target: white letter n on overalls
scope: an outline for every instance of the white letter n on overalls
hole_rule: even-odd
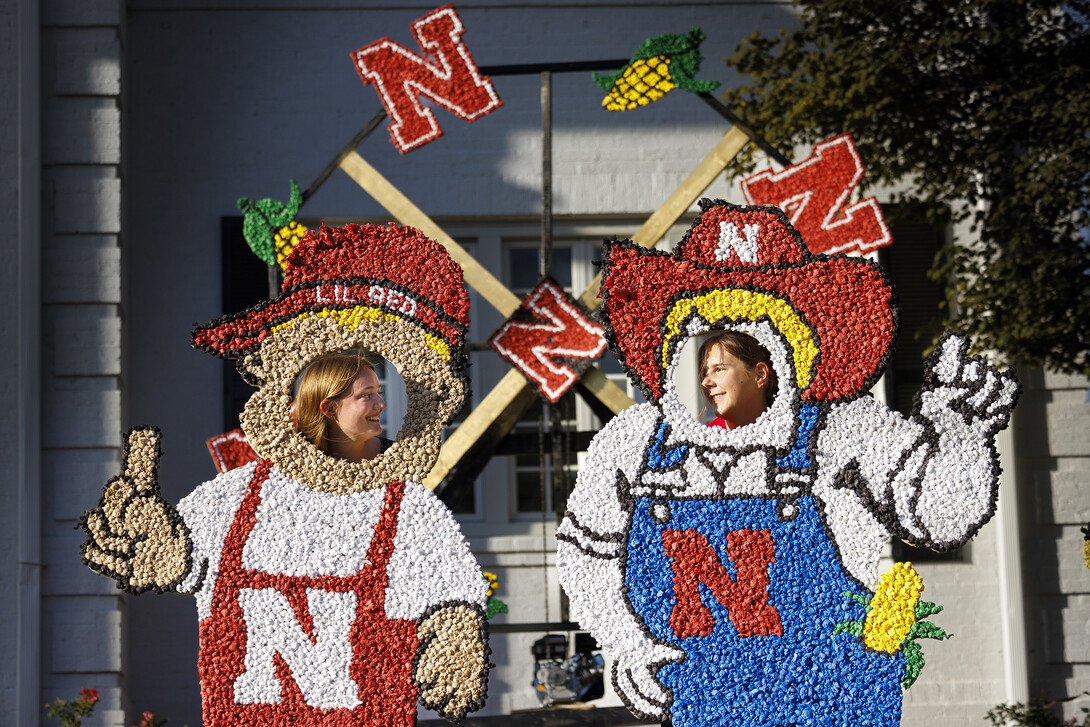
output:
[[[234,682],[234,700],[240,704],[280,703],[282,686],[275,673],[274,654],[281,654],[308,705],[317,708],[354,708],[359,705],[359,687],[349,674],[353,652],[348,636],[356,611],[356,594],[349,592],[330,592],[307,588],[307,606],[313,622],[314,641],[305,632],[287,598],[276,589],[262,589],[241,589],[239,597],[247,628],[245,670]]]

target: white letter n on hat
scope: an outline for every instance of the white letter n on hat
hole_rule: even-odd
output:
[[[313,621],[315,642],[305,633],[286,597],[274,589],[244,589],[239,592],[239,601],[243,611],[247,630],[247,652],[245,658],[245,671],[233,682],[235,702],[240,704],[281,703],[282,686],[275,673],[274,653],[281,654],[308,705],[317,708],[354,708],[359,705],[358,684],[349,676],[353,650],[347,636],[356,613],[356,594],[307,589],[308,608]]]
[[[721,221],[719,239],[715,254],[716,260],[722,262],[729,261],[732,249],[736,251],[740,260],[745,263],[756,264],[758,260],[758,237],[760,226],[756,224],[744,224],[744,239],[739,233],[736,225],[732,222]]]

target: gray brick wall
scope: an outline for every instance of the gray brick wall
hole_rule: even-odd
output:
[[[43,239],[42,352],[43,505],[42,510],[43,593],[42,702],[74,697],[84,685],[101,689],[101,701],[88,725],[125,725],[123,695],[123,629],[126,600],[111,582],[82,567],[77,553],[83,534],[72,529],[81,513],[96,503],[106,479],[117,472],[122,412],[121,232],[122,228],[121,111],[122,44],[124,9],[121,0],[88,2],[72,0],[45,3],[42,10],[42,235]]]
[[[0,219],[15,220],[19,217],[18,189],[19,137],[18,130],[19,104],[6,102],[0,106]],[[5,508],[0,511],[0,614],[15,614],[18,603],[18,540],[17,513],[15,508]],[[0,0],[0,98],[7,100],[18,98],[18,61],[17,2],[13,0]],[[0,630],[0,706],[0,714],[15,714],[17,709],[16,678],[16,627],[13,619],[6,619]],[[18,474],[16,464],[18,458],[16,432],[18,421],[16,416],[0,416],[0,480],[5,492],[14,492]],[[16,393],[18,363],[12,346],[2,346],[0,350],[0,395],[7,401],[13,401]],[[11,234],[0,236],[0,263],[7,281],[15,271],[18,240]],[[0,289],[0,305],[8,312],[18,309],[18,290],[16,285],[2,285]],[[0,319],[0,337],[6,341],[14,341],[18,335],[15,318],[6,316]]]
[[[1031,371],[1022,377],[1027,385],[1017,416],[1018,473],[1023,486],[1022,554],[1027,596],[1027,641],[1030,662],[1030,694],[1047,699],[1062,699],[1090,691],[1090,572],[1083,563],[1081,526],[1090,522],[1090,382],[1086,378]],[[1065,717],[1081,717],[1081,708],[1090,706],[1090,698],[1083,697],[1064,704]]]

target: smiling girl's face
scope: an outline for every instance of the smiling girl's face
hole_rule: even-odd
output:
[[[379,449],[376,437],[382,433],[380,415],[386,405],[381,393],[379,379],[371,367],[362,367],[346,391],[332,399],[323,399],[320,405],[322,413],[329,419],[330,425],[328,453],[333,456],[357,462],[363,459],[372,459]]]
[[[701,388],[705,397],[717,416],[724,420],[729,430],[754,422],[767,408],[765,390],[770,386],[768,365],[760,361],[751,368],[721,345],[713,345],[708,349],[702,368]]]

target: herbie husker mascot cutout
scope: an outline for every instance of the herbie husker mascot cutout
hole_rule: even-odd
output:
[[[201,625],[199,665],[205,727],[237,727],[242,725],[405,726],[415,724],[416,700],[454,722],[484,705],[489,654],[484,616],[487,585],[452,515],[421,482],[437,458],[442,426],[459,412],[468,390],[463,349],[470,305],[460,270],[442,247],[412,228],[350,225],[310,232],[288,259],[282,294],[247,311],[195,328],[193,344],[220,357],[238,357],[241,375],[258,386],[241,417],[242,427],[261,459],[203,483],[174,508],[161,498],[155,476],[159,450],[157,429],[135,429],[130,433],[120,476],[109,481],[98,509],[85,514],[84,561],[131,593],[173,591],[194,593]],[[291,408],[294,380],[310,363],[324,354],[352,349],[373,351],[393,363],[406,381],[408,413],[396,441],[374,459],[355,463],[326,455],[295,429]]]
[[[886,364],[898,323],[892,289],[877,266],[857,257],[811,255],[780,209],[701,201],[702,213],[672,255],[616,240],[606,241],[602,309],[614,353],[650,400],[621,412],[593,440],[558,532],[558,571],[576,618],[614,658],[613,683],[630,710],[646,719],[671,720],[674,726],[898,725],[911,640],[940,631],[921,619],[938,608],[917,599],[923,584],[905,563],[890,569],[895,576],[878,581],[876,565],[891,535],[932,549],[962,546],[995,511],[999,469],[993,438],[1006,424],[1020,388],[1011,371],[1000,372],[966,352],[968,341],[949,333],[940,341],[910,418],[893,412],[866,394]],[[769,351],[778,383],[773,402],[754,423],[731,430],[698,424],[678,399],[672,378],[685,342],[717,329],[746,332]]]

